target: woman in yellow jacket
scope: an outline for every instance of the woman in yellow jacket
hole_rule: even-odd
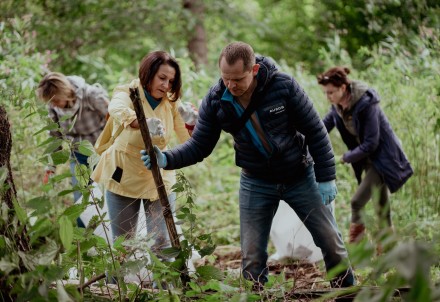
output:
[[[167,53],[162,51],[154,51],[145,56],[141,62],[139,70],[139,78],[126,85],[119,86],[115,88],[109,107],[109,114],[115,119],[113,129],[117,129],[122,124],[124,129],[112,145],[102,154],[99,162],[92,175],[92,179],[105,186],[105,195],[110,217],[113,240],[122,235],[129,239],[135,235],[141,200],[144,206],[147,224],[147,230],[154,242],[151,248],[159,257],[162,249],[171,246],[167,228],[163,217],[162,210],[152,173],[142,165],[139,159],[140,150],[145,149],[133,105],[129,95],[129,87],[138,88],[144,111],[148,123],[160,120],[164,128],[156,127],[156,133],[152,133],[152,143],[165,151],[174,131],[181,143],[189,138],[189,130],[196,123],[192,118],[192,125],[188,125],[179,113],[181,90],[181,75],[180,68],[176,60]],[[175,195],[170,190],[175,181],[175,172],[162,170],[162,176],[173,212],[175,207]],[[192,116],[197,115],[195,110]]]

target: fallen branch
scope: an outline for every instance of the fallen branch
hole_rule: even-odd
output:
[[[97,281],[105,278],[107,274],[103,273],[99,275],[97,275],[95,276],[83,284],[82,286],[78,287],[79,292],[80,291],[83,291],[85,288],[89,286],[93,283]]]

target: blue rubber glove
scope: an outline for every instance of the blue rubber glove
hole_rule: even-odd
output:
[[[167,165],[167,159],[164,153],[155,145],[154,144],[153,148],[157,158],[157,161],[159,168],[165,168]],[[146,150],[141,150],[140,153],[142,154],[141,159],[144,163],[144,164],[147,168],[147,169],[151,170],[151,165],[150,156],[148,155]]]
[[[326,205],[330,204],[335,198],[337,194],[337,189],[336,185],[335,180],[331,180],[333,181],[323,182],[319,182],[318,184],[318,188],[321,195],[323,204]]]

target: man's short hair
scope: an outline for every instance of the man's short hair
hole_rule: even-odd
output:
[[[236,63],[240,58],[243,62],[244,71],[251,70],[256,61],[255,60],[255,56],[253,48],[248,44],[243,42],[237,41],[239,42],[233,42],[228,45],[224,47],[219,57],[218,65],[224,56],[227,64],[232,65]]]

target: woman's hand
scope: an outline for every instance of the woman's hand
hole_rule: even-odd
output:
[[[146,118],[147,125],[151,136],[155,136],[164,137],[165,131],[165,129],[160,119],[156,118]],[[130,125],[131,128],[138,129],[140,128],[139,123],[137,119],[135,119]]]
[[[189,130],[193,130],[199,116],[197,108],[190,102],[184,102],[178,107],[178,111],[182,118],[185,123],[186,128]]]

